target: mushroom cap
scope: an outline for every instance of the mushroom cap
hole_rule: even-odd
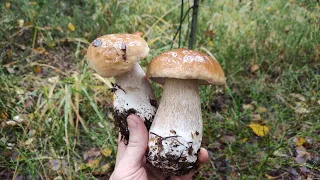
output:
[[[129,71],[134,65],[134,64],[147,57],[149,50],[148,44],[144,39],[137,35],[129,34],[110,34],[99,37],[92,42],[88,48],[86,56],[90,66],[100,75],[104,77],[109,77],[116,76]]]
[[[225,78],[224,73],[222,69],[217,60],[209,56],[204,53],[193,50],[185,49],[176,49],[169,51],[165,52],[156,57],[152,59],[149,65],[147,72],[147,77],[160,84],[164,84],[166,78],[187,79],[197,79],[199,84],[206,85],[210,84],[217,85],[221,85],[225,84]]]

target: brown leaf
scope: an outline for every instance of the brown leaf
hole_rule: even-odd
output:
[[[295,93],[292,93],[289,95],[300,100],[301,101],[306,101],[306,99],[303,95]]]
[[[222,136],[220,140],[222,141],[220,142],[227,143],[231,143],[236,142],[236,137],[235,136],[231,136],[225,135],[223,136]]]
[[[254,64],[253,66],[252,64],[250,71],[251,69],[251,73],[256,72],[259,68],[260,67],[256,64]]]
[[[89,151],[85,152],[84,151],[83,157],[86,162],[89,158],[93,158],[98,156],[102,153],[101,152],[99,149],[95,148],[91,148]]]
[[[297,147],[296,152],[297,152],[297,156],[296,156],[295,160],[298,164],[302,164],[306,162],[306,161],[311,159],[311,154],[309,152],[308,153],[304,147],[300,146],[301,147]]]
[[[56,171],[60,169],[61,165],[61,161],[60,160],[52,159],[48,162],[50,162],[50,166],[52,170]]]

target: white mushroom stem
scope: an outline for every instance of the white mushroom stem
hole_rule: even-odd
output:
[[[115,77],[115,81],[116,83],[114,89],[115,92],[114,97],[114,102],[115,120],[120,126],[120,130],[123,136],[125,136],[125,140],[126,142],[129,135],[127,126],[126,117],[131,114],[135,114],[139,116],[144,121],[148,129],[149,128],[156,112],[157,104],[156,99],[149,82],[146,78],[144,72],[138,63],[128,72]]]
[[[194,167],[197,160],[197,155],[201,145],[202,133],[202,119],[198,84],[197,80],[166,79],[164,90],[161,101],[149,133],[149,142],[148,144],[149,148],[148,159],[151,164],[157,168],[162,169],[166,173],[179,175],[188,173]]]

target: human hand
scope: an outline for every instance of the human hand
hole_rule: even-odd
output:
[[[150,179],[163,180],[168,177],[163,176],[162,172],[153,168],[151,165],[146,163],[145,153],[147,148],[148,142],[148,132],[142,120],[138,116],[134,115],[130,115],[127,119],[130,136],[128,145],[126,146],[120,138],[120,134],[119,133],[118,146],[118,153],[117,153],[115,169],[110,178],[111,180],[128,179],[132,180],[133,179],[145,180]],[[203,148],[201,148],[199,153],[198,160],[200,164],[202,164],[208,161],[208,152]],[[192,171],[188,174],[183,176],[171,176],[170,179],[173,180],[187,180],[191,179],[194,174],[194,171]]]

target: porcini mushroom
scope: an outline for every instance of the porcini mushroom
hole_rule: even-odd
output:
[[[182,49],[176,49],[163,53],[151,60],[147,72],[147,77],[156,82],[164,85],[164,89],[160,103],[155,117],[149,132],[148,152],[147,159],[152,165],[158,169],[163,170],[163,173],[169,175],[182,175],[187,174],[190,170],[195,168],[197,160],[197,156],[201,145],[202,137],[202,116],[198,86],[210,84],[217,85],[221,85],[225,84],[224,72],[216,60],[205,54],[194,50]]]
[[[148,130],[150,127],[156,111],[157,105],[156,99],[152,90],[149,82],[146,78],[144,72],[138,63],[141,60],[147,57],[149,50],[147,42],[139,36],[130,34],[111,34],[102,36],[94,40],[90,45],[87,51],[87,59],[91,67],[100,75],[105,78],[114,77],[115,83],[111,89],[114,94],[114,100],[113,105],[115,123],[120,129],[121,135],[126,145],[130,137],[126,119],[131,114],[136,114],[143,120]]]

